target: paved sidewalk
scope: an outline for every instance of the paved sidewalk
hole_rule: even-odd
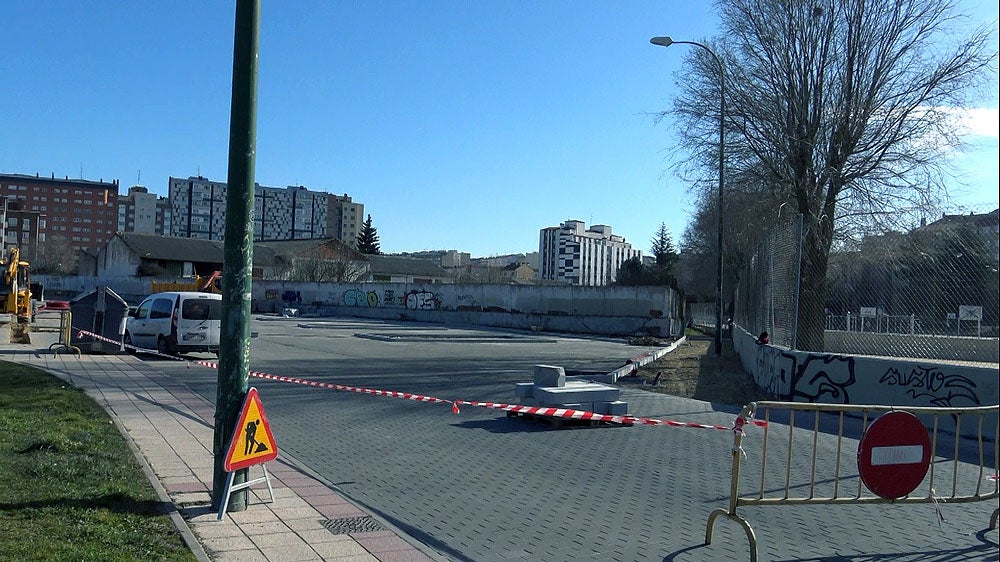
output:
[[[139,460],[162,500],[175,506],[172,517],[199,560],[279,561],[334,560],[340,562],[365,562],[427,561],[441,558],[382,519],[356,506],[337,492],[332,485],[297,465],[294,459],[280,453],[277,459],[267,464],[276,500],[270,504],[265,484],[254,485],[247,511],[228,513],[220,522],[210,506],[213,471],[212,449],[214,405],[157,369],[155,363],[146,363],[132,356],[55,354],[47,348],[57,339],[55,334],[34,332],[31,344],[0,343],[0,360],[32,365],[51,373],[84,390],[109,413],[125,436],[129,437]],[[251,479],[263,476],[263,470],[258,466],[249,468]]]

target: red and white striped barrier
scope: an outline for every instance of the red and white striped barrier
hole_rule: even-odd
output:
[[[694,428],[741,432],[746,424],[764,427],[768,423],[763,421],[737,417],[733,426],[726,426],[622,415],[609,415],[586,411],[562,408],[530,406],[502,403],[459,400],[451,400],[405,392],[367,388],[321,382],[251,370],[248,374],[253,377],[314,387],[377,396],[406,399],[420,402],[451,404],[454,414],[460,413],[459,406],[464,405],[494,409],[514,413],[577,420],[604,422],[630,426],[638,424],[643,425]],[[125,344],[85,330],[76,330],[80,336],[86,336],[136,350],[135,351],[181,361],[218,370],[218,363],[209,361],[195,360],[160,353],[156,351]]]

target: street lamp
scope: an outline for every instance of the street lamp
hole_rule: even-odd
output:
[[[720,95],[719,126],[718,196],[717,271],[716,302],[715,356],[721,356],[722,350],[722,303],[723,271],[723,221],[724,167],[724,147],[725,81],[724,66],[720,58],[708,47],[702,43],[690,41],[675,41],[668,37],[655,37],[649,40],[654,45],[668,47],[674,44],[683,44],[692,45],[702,48],[710,54],[718,65],[719,69]]]

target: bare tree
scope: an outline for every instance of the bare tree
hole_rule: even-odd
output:
[[[368,270],[368,262],[345,259],[326,259],[310,257],[304,258],[295,258],[288,274],[289,280],[309,282],[328,282],[351,283],[360,280]]]
[[[761,195],[760,215],[778,220],[778,210],[788,208],[804,216],[798,349],[822,350],[825,283],[829,252],[839,231],[871,232],[913,219],[913,213],[933,207],[946,195],[947,153],[959,144],[953,109],[966,107],[971,87],[991,69],[997,57],[990,45],[991,31],[985,27],[964,34],[952,0],[818,0],[718,0],[724,38],[714,48],[725,61],[727,91],[726,144],[728,189]],[[693,149],[681,167],[710,177],[717,154],[712,130],[717,126],[718,68],[700,49],[689,52],[692,74],[668,115],[679,118],[684,147]]]
[[[50,236],[43,242],[39,242],[38,246],[30,265],[33,273],[57,275],[68,275],[77,273],[77,253],[68,239],[62,236]]]

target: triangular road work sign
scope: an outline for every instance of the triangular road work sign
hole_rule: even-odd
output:
[[[229,472],[270,461],[276,458],[278,452],[277,447],[256,388],[250,388],[243,405],[241,414],[234,430],[224,464],[225,471]]]

